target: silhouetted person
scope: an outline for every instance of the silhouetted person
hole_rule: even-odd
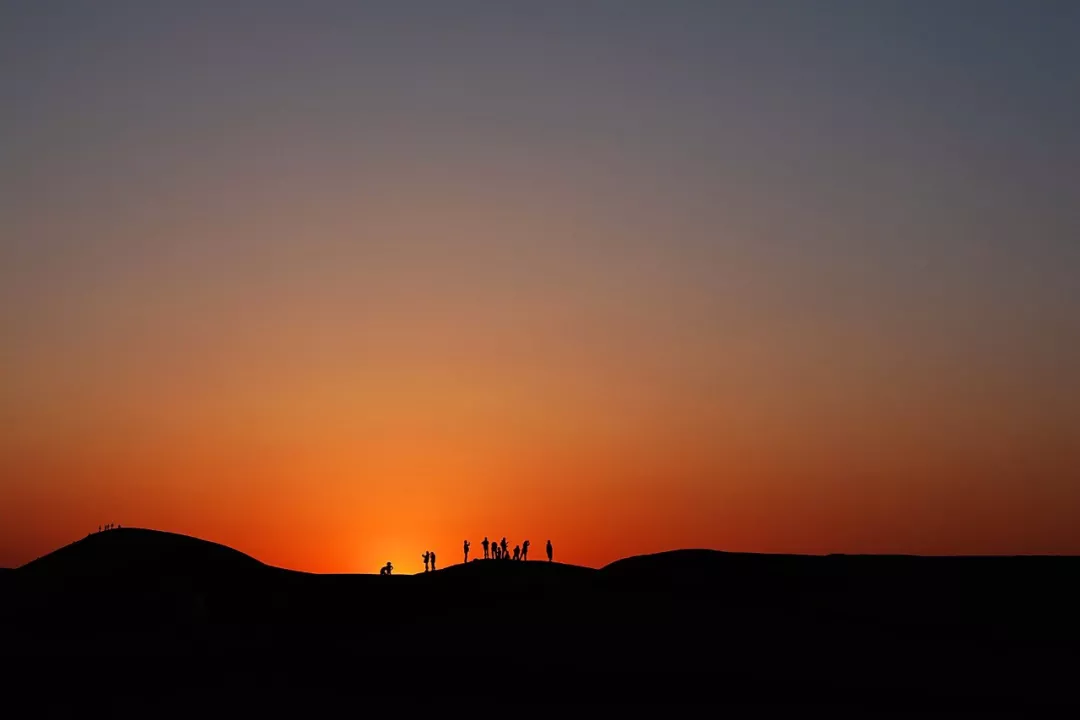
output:
[[[424,562],[425,572],[428,572],[429,570],[430,553],[426,551],[425,552],[422,557]]]
[[[508,542],[505,536],[500,542],[501,550],[500,556],[504,559],[509,558]]]
[[[499,548],[497,544],[492,544],[491,553],[491,558],[497,560],[499,559]]]
[[[517,561],[520,560],[521,554],[521,546],[515,546],[513,553],[513,560]]]
[[[393,568],[392,564],[389,560],[385,566],[380,569],[380,575],[384,575],[388,576],[391,575]]]
[[[528,551],[530,544],[530,540],[525,540],[522,545],[521,560],[526,562],[527,558]]]
[[[553,561],[553,548],[552,544],[550,540],[547,540],[546,551],[549,562]]]
[[[490,543],[486,535],[482,542],[483,554],[484,559],[489,559],[489,547]]]
[[[430,557],[431,571],[435,571],[436,567],[436,556],[434,551],[430,551]]]
[[[468,555],[470,548],[470,542],[466,539],[463,544],[464,556],[464,562],[467,563],[468,561]]]

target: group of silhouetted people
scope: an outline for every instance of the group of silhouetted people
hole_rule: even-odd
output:
[[[491,542],[486,536],[481,544],[483,549],[483,559],[527,561],[531,542],[527,539],[520,545],[515,546],[511,553],[508,541],[504,536],[499,542]],[[425,572],[432,572],[436,570],[436,555],[434,551],[425,551],[422,556],[424,563]],[[465,563],[468,563],[471,544],[469,540],[464,540],[463,549]],[[393,568],[392,563],[388,561],[385,566],[380,568],[380,575],[391,575]],[[549,562],[553,561],[553,545],[549,539],[546,544],[546,553]]]
[[[491,542],[486,536],[481,544],[483,549],[483,559],[527,561],[529,549],[531,544],[529,540],[525,540],[521,545],[515,546],[511,555],[507,539],[503,537],[500,542]],[[553,560],[553,546],[549,539],[546,546],[547,555],[549,562]],[[464,544],[465,556],[465,562],[468,562],[468,553],[471,545],[467,539]]]
[[[97,531],[98,534],[109,530],[118,529],[122,527],[121,525],[109,523],[104,525],[99,525]],[[95,533],[92,531],[87,533],[87,538],[91,537]]]

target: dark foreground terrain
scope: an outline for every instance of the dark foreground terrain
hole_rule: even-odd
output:
[[[94,535],[20,568],[0,573],[0,655],[8,688],[1,700],[14,718],[46,710],[134,711],[150,717],[173,713],[203,717],[263,713],[359,714],[432,701],[448,709],[551,702],[619,704],[679,703],[910,711],[995,710],[1078,705],[1080,558],[934,558],[847,556],[807,557],[685,551],[630,558],[596,570],[545,562],[479,561],[417,576],[315,576],[272,568],[231,549],[190,538],[145,530],[121,529]]]

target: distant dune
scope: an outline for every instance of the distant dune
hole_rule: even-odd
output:
[[[698,569],[723,562],[725,558],[733,557],[733,554],[714,550],[702,549],[682,549],[629,557],[612,562],[601,569],[608,573],[645,571],[662,567],[672,568],[685,567],[691,567]]]
[[[30,579],[59,582],[64,581],[102,579],[120,580],[151,577],[222,577],[248,574],[270,568],[257,560],[227,546],[179,534],[135,528],[121,528],[92,534],[14,570],[13,575],[17,580]]]

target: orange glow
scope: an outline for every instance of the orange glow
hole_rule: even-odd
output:
[[[948,397],[907,401],[899,390],[877,398],[829,393],[800,401],[794,386],[784,403],[774,395],[780,376],[746,367],[740,381],[686,390],[667,377],[630,377],[625,364],[552,366],[552,374],[512,362],[454,362],[453,352],[429,365],[410,366],[408,356],[373,372],[371,354],[308,374],[290,368],[286,357],[272,373],[265,347],[230,348],[224,334],[217,352],[241,354],[253,362],[197,369],[197,355],[174,367],[119,363],[95,382],[116,392],[97,396],[73,368],[68,387],[26,382],[38,394],[19,426],[2,440],[4,562],[17,565],[108,522],[183,532],[230,545],[275,565],[316,572],[374,572],[388,559],[400,573],[420,571],[423,550],[436,550],[442,567],[461,560],[461,540],[470,538],[476,556],[483,536],[510,539],[512,547],[528,537],[538,560],[549,537],[561,561],[597,566],[626,555],[688,546],[766,552],[1077,552],[1080,546],[1065,511],[1077,494],[1064,480],[1077,459],[1064,434]]]
[[[721,208],[686,183],[668,191],[662,176],[641,178],[562,145],[497,148],[489,138],[444,146],[434,159],[409,145],[331,153],[335,162],[308,164],[299,138],[277,166],[274,134],[256,127],[231,135],[227,147],[208,135],[196,160],[180,162],[147,188],[125,185],[93,202],[32,206],[12,228],[27,247],[69,248],[4,274],[0,312],[0,565],[19,565],[110,522],[181,532],[230,545],[267,563],[314,572],[374,572],[389,559],[402,574],[422,570],[421,553],[435,549],[443,566],[460,561],[462,539],[530,539],[537,559],[549,537],[560,561],[597,566],[627,555],[683,547],[765,552],[1080,553],[1080,444],[1076,435],[1075,367],[1043,371],[1068,350],[1000,341],[1005,321],[1016,336],[1036,321],[978,307],[981,316],[922,277],[907,278],[904,304],[859,273],[843,272],[831,251],[782,258],[774,238],[800,238],[801,222],[770,211],[785,198],[754,190]],[[1047,310],[1043,337],[1053,337],[1059,317]],[[978,298],[998,298],[990,277]]]

